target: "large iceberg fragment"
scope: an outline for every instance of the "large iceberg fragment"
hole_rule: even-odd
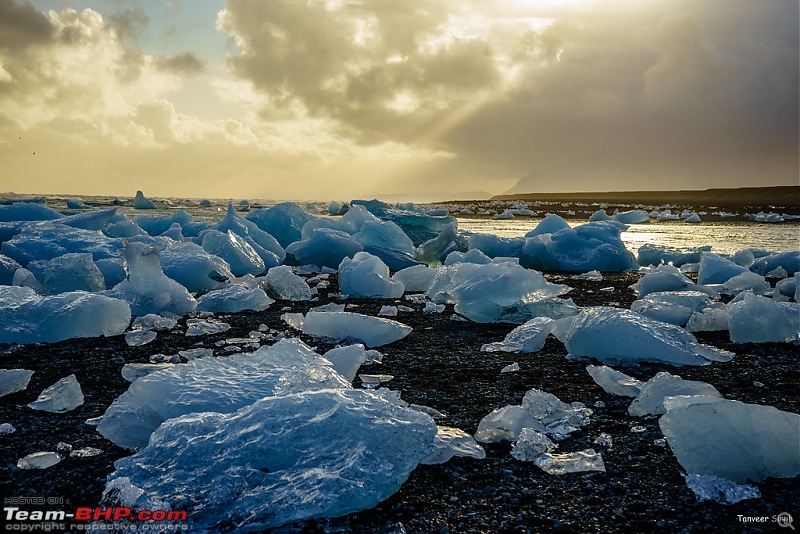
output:
[[[789,273],[794,273],[800,271],[800,251],[791,251],[767,255],[758,259],[750,266],[750,270],[763,276],[779,267]]]
[[[125,247],[125,258],[128,274],[127,278],[110,290],[109,295],[124,299],[130,304],[131,312],[139,316],[151,313],[159,314],[165,312],[180,314],[190,313],[196,308],[197,302],[188,292],[186,288],[163,273],[159,259],[158,249],[141,243],[128,242]]]
[[[247,274],[257,275],[263,273],[267,267],[261,255],[242,237],[229,230],[224,233],[217,230],[208,230],[203,233],[202,248],[211,254],[218,256],[227,262],[232,273],[236,276],[241,276]],[[279,263],[275,257],[271,267]]]
[[[120,250],[124,245],[123,240],[109,238],[100,232],[69,227],[57,222],[46,222],[26,225],[11,239],[3,242],[0,251],[5,255],[14,259],[24,267],[31,261],[52,259],[68,253],[91,253],[95,261],[105,258],[117,258]]]
[[[50,412],[61,413],[72,410],[80,406],[84,403],[84,396],[80,386],[75,375],[71,374],[42,391],[38,397],[34,402],[28,404],[28,407],[32,409]]]
[[[35,291],[28,287],[0,286],[0,334],[0,343],[28,343],[53,342],[78,337],[91,337],[122,334],[127,328],[131,319],[131,309],[127,302],[101,295],[84,292],[69,292],[47,297],[39,297]]]
[[[185,414],[208,411],[228,413],[248,405],[263,397],[330,388],[350,388],[350,384],[332,368],[332,364],[298,340],[285,339],[269,347],[263,347],[255,352],[222,358],[202,358],[151,373],[136,380],[125,393],[116,399],[106,411],[97,429],[106,438],[123,447],[132,448],[146,445],[151,433],[165,420]]]
[[[229,204],[227,213],[224,219],[216,225],[216,230],[224,233],[229,231],[239,236],[251,246],[262,259],[267,268],[281,264],[285,258],[286,254],[284,249],[272,235],[258,227],[254,222],[245,219],[239,216],[231,204]]]
[[[253,222],[261,229],[275,237],[282,247],[286,247],[293,242],[301,240],[303,226],[309,221],[315,218],[294,203],[286,202],[267,208],[252,210],[247,214],[246,219]]]
[[[362,342],[368,347],[375,347],[385,345],[406,337],[413,329],[401,323],[388,319],[368,316],[350,312],[320,312],[310,311],[305,317],[302,327],[304,333],[310,335],[337,340],[354,340]]]
[[[412,292],[423,292],[429,289],[436,275],[437,271],[424,265],[418,265],[405,268],[397,272],[392,276],[392,280],[402,283],[405,287],[405,291]]]
[[[703,253],[710,251],[712,247],[708,246],[686,249],[680,249],[647,243],[641,246],[637,251],[639,265],[644,266],[650,265],[655,266],[662,264],[671,264],[676,267],[680,267],[685,264],[699,263]]]
[[[715,402],[697,403],[671,408],[659,420],[659,425],[678,461],[690,474],[713,475],[739,483],[749,481],[758,482],[768,477],[790,478],[800,475],[800,448],[797,443],[800,432],[800,415],[779,410],[771,406],[748,404],[737,401],[720,399]]]
[[[715,398],[722,398],[721,394],[711,385],[704,382],[684,380],[679,376],[673,375],[667,372],[659,372],[652,378],[642,385],[640,393],[633,401],[628,409],[629,414],[636,417],[652,414],[664,414],[667,410],[664,404],[666,397],[687,396],[703,396]]]
[[[610,394],[621,396],[634,397],[638,396],[644,383],[630,376],[606,366],[597,366],[589,365],[585,368],[595,382],[605,391]]]
[[[722,256],[708,252],[703,254],[700,261],[700,265],[698,273],[698,284],[723,284],[729,279],[748,270],[747,268],[738,265],[731,260]]]
[[[363,251],[363,246],[351,238],[349,234],[342,231],[326,228],[315,228],[306,239],[289,244],[286,249],[287,254],[291,254],[300,264],[305,265],[309,264],[333,268],[337,268],[343,259],[347,257],[352,257],[358,252]],[[306,226],[307,227],[314,221],[310,221]]]
[[[502,342],[497,342],[483,345],[480,350],[489,352],[502,351],[520,353],[530,353],[540,351],[543,347],[548,336],[556,326],[555,320],[545,317],[537,317],[512,330],[505,338]]]
[[[343,294],[357,297],[378,298],[402,298],[405,288],[402,282],[391,279],[388,266],[377,257],[363,251],[355,254],[353,258],[344,258],[338,268],[338,280],[340,289]]]
[[[153,435],[149,445],[134,456],[117,461],[108,482],[125,481],[142,492],[135,502],[120,502],[116,504],[145,508],[188,510],[193,527],[214,531],[263,531],[285,524],[318,517],[335,517],[371,508],[397,491],[413,469],[430,453],[437,428],[430,416],[405,406],[391,397],[364,390],[341,390],[305,393],[265,398],[233,414],[193,414],[166,422]]]
[[[675,365],[703,365],[715,361],[729,361],[734,356],[730,352],[700,344],[692,334],[677,326],[650,319],[639,314],[626,310],[607,307],[583,308],[580,313],[572,322],[564,337],[565,346],[571,355],[592,357],[604,362],[659,361]]]
[[[782,342],[795,340],[800,338],[800,303],[777,302],[772,299],[748,293],[743,293],[727,306],[728,321],[731,341],[738,343]]]
[[[27,267],[36,277],[41,284],[42,294],[50,295],[72,291],[79,291],[98,292],[106,289],[105,280],[102,273],[92,260],[92,255],[88,253],[71,253],[49,260],[39,260],[30,262]]]
[[[136,209],[156,209],[156,204],[152,201],[146,198],[141,190],[136,192],[135,197],[133,201],[133,207]]]
[[[212,291],[198,298],[197,303],[197,311],[211,312],[215,313],[222,312],[232,313],[247,310],[262,311],[269,307],[274,301],[268,297],[262,289],[258,288],[250,288],[241,284],[234,284],[228,287]]]
[[[160,261],[165,275],[181,284],[190,292],[208,291],[220,288],[234,277],[226,261],[216,255],[210,254],[200,246],[191,242],[182,242],[171,246],[160,252]]]
[[[0,206],[0,222],[31,221],[40,221],[60,219],[64,215],[48,207],[37,203],[29,202],[16,202],[12,204]]]
[[[0,397],[10,394],[25,390],[34,372],[34,371],[23,369],[2,369],[0,372]]]
[[[264,278],[267,293],[273,298],[281,300],[300,301],[311,300],[312,296],[312,292],[306,281],[298,275],[294,274],[291,267],[283,265],[271,268],[267,273]]]
[[[694,312],[702,311],[709,303],[709,294],[697,291],[667,291],[650,293],[632,303],[631,310],[653,319],[680,326],[686,325]]]
[[[524,235],[526,238],[546,234],[552,234],[562,230],[570,228],[569,224],[564,219],[558,215],[553,214],[549,214],[532,230]]]

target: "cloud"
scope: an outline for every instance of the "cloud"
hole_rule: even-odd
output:
[[[205,62],[195,54],[191,52],[186,52],[168,56],[155,56],[155,64],[157,68],[165,72],[187,75],[196,74],[203,71],[205,67]]]
[[[119,36],[123,39],[129,40],[138,38],[144,30],[149,25],[150,20],[143,8],[136,6],[131,8],[127,8],[121,11],[110,14],[107,18],[110,25],[115,28]]]

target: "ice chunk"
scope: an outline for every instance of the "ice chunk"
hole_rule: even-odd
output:
[[[474,248],[464,253],[456,250],[448,254],[443,265],[448,266],[457,263],[470,263],[483,264],[492,263],[492,259],[490,258],[478,249]]]
[[[564,343],[569,353],[574,356],[593,357],[603,362],[660,361],[676,365],[703,365],[715,361],[729,361],[733,356],[730,352],[700,344],[693,335],[679,327],[651,319],[627,310],[605,307],[583,308],[580,314],[574,319],[565,335]]]
[[[377,257],[363,251],[355,254],[353,258],[344,258],[339,266],[338,274],[339,286],[343,294],[359,297],[386,298],[402,298],[405,288],[402,282],[395,281],[390,278],[389,268]]]
[[[28,404],[28,407],[37,410],[57,413],[61,413],[73,410],[84,403],[84,397],[79,384],[75,375],[71,374],[42,391],[34,403]]]
[[[109,486],[127,478],[132,486],[144,491],[136,504],[144,508],[188,510],[194,528],[209,530],[263,531],[288,523],[320,517],[335,517],[371,508],[397,491],[417,464],[430,453],[437,430],[431,418],[380,394],[362,390],[341,390],[296,394],[283,397],[268,397],[233,414],[193,414],[167,422],[155,432],[148,447],[133,456],[116,461],[116,470],[109,478]]]
[[[532,237],[545,234],[552,234],[564,229],[570,228],[569,224],[561,217],[555,214],[549,214],[532,230],[524,235],[527,237]]]
[[[421,244],[417,250],[417,258],[432,267],[435,267],[441,264],[451,252],[467,248],[461,246],[457,233],[457,223],[454,222],[442,229],[437,236]]]
[[[214,319],[188,319],[186,322],[187,329],[186,336],[210,335],[225,332],[231,328],[230,324]]]
[[[780,267],[788,273],[794,273],[800,271],[800,251],[795,250],[786,252],[766,255],[758,259],[750,266],[750,270],[758,274],[763,275]]]
[[[236,355],[225,358],[202,358],[151,373],[133,382],[127,391],[111,404],[97,428],[101,434],[120,446],[131,448],[145,446],[150,435],[164,420],[186,414],[208,411],[228,413],[248,405],[263,397],[330,388],[351,388],[350,384],[334,370],[330,362],[317,354],[299,340],[284,339],[269,347],[263,347],[253,353]]]
[[[678,461],[690,473],[718,476],[741,484],[748,480],[758,482],[768,477],[794,477],[800,474],[800,448],[797,443],[800,432],[800,415],[782,411],[770,406],[757,405],[722,399],[712,403],[697,403],[682,407],[672,408],[660,418],[659,425]]]
[[[741,293],[739,298],[733,300],[727,307],[729,321],[730,339],[735,343],[751,343],[791,341],[800,338],[800,307],[797,303],[777,302],[768,298],[747,293]]]
[[[698,275],[698,284],[722,284],[731,278],[748,270],[744,267],[738,265],[729,259],[713,253],[707,252],[702,255]]]
[[[577,452],[557,454],[551,453],[544,453],[533,460],[535,465],[551,475],[563,475],[568,473],[587,472],[595,471],[606,472],[601,454],[591,449]]]
[[[783,267],[779,265],[779,266],[765,274],[765,277],[769,278],[778,279],[783,279],[788,278],[789,274]]]
[[[482,345],[481,351],[493,352],[498,351],[502,351],[520,353],[531,353],[540,351],[543,347],[549,334],[551,333],[556,324],[554,320],[546,317],[537,317],[512,330],[505,338],[502,342],[498,342]]]
[[[650,218],[648,214],[642,210],[631,210],[620,213],[615,213],[613,218],[616,221],[620,222],[624,224],[639,224],[649,222]]]
[[[167,317],[156,314],[149,314],[135,318],[131,326],[135,329],[148,330],[169,330],[173,328],[177,325],[177,319],[171,317]]]
[[[612,220],[612,218],[608,215],[604,209],[599,209],[590,215],[589,220],[591,222]]]
[[[109,238],[98,231],[85,230],[67,226],[58,222],[45,222],[43,223],[25,225],[20,232],[7,241],[3,241],[0,250],[4,255],[14,259],[24,267],[30,262],[36,260],[48,260],[70,253],[91,253],[95,261],[106,258],[117,258],[119,251],[124,245],[122,240]]]
[[[157,336],[156,332],[148,330],[135,330],[128,332],[125,336],[125,341],[128,346],[139,346],[147,344],[155,340]]]
[[[442,426],[438,426],[436,435],[433,444],[433,451],[420,462],[421,464],[428,465],[445,463],[454,457],[468,457],[478,459],[483,459],[487,456],[484,450],[471,435],[457,428]]]
[[[110,291],[109,295],[121,298],[130,303],[132,313],[139,316],[153,313],[157,314],[167,312],[178,314],[184,314],[192,311],[196,308],[197,302],[188,292],[186,288],[164,274],[159,261],[159,254],[156,248],[140,243],[128,242],[125,247],[125,259],[128,272],[127,278]]]
[[[0,369],[0,397],[22,391],[26,389],[34,371],[23,369]]]
[[[16,432],[16,428],[12,425],[9,423],[3,423],[1,424],[0,425],[0,436],[12,434],[12,433]]]
[[[199,245],[189,242],[182,242],[169,247],[160,253],[160,259],[164,274],[173,279],[185,287],[191,292],[207,291],[219,288],[234,277],[227,262],[218,256],[210,254]]]
[[[411,332],[412,328],[396,321],[349,312],[308,312],[303,323],[303,332],[310,335],[339,340],[355,339],[362,342],[368,347],[376,347],[391,343],[405,337]]]
[[[310,288],[304,279],[294,274],[291,267],[283,265],[271,268],[267,273],[264,278],[267,293],[273,298],[281,300],[302,301],[312,299],[312,293]]]
[[[91,292],[101,291],[106,289],[105,281],[103,275],[93,261],[90,253],[70,253],[50,260],[39,260],[30,262],[27,267],[42,284],[42,294],[49,295],[79,290]]]
[[[780,301],[785,301],[795,297],[795,295],[798,290],[797,280],[800,275],[798,272],[793,277],[786,278],[777,282],[773,295],[773,299]]]
[[[524,395],[521,406],[526,410],[537,420],[544,425],[547,433],[552,435],[560,432],[561,428],[570,427],[579,428],[589,423],[589,417],[592,413],[591,409],[586,408],[583,404],[578,402],[570,404],[564,403],[553,394],[532,388]]]
[[[522,407],[514,405],[515,406],[507,406],[494,410],[480,421],[475,436],[476,440],[486,443],[490,443],[502,441],[516,441],[523,429],[530,428],[541,432],[545,432],[545,427],[532,414]]]
[[[133,382],[137,379],[160,370],[169,368],[175,364],[167,363],[148,364],[144,363],[127,363],[122,367],[121,372],[123,378],[129,382]]]
[[[233,284],[225,288],[212,291],[198,298],[197,311],[208,312],[224,312],[228,313],[239,312],[246,310],[262,311],[268,308],[274,301],[268,297],[262,289],[258,288],[250,288],[241,284]]]
[[[708,501],[708,500],[723,504],[734,504],[743,500],[750,499],[761,498],[761,493],[757,487],[747,484],[737,484],[729,480],[712,475],[701,475],[688,473],[684,475],[687,485],[694,493],[698,502]]]
[[[515,362],[502,368],[500,372],[503,373],[507,373],[516,372],[520,370],[520,368],[519,364]]]
[[[505,238],[488,234],[474,234],[469,236],[468,241],[470,248],[479,250],[491,258],[502,257],[515,257],[519,258],[521,255],[521,250],[525,243],[525,238]]]
[[[639,394],[633,401],[628,409],[629,414],[635,417],[639,417],[650,414],[662,414],[666,412],[664,402],[667,397],[682,396],[705,396],[715,398],[722,398],[721,394],[711,385],[704,382],[683,380],[680,376],[673,375],[667,372],[659,372],[642,386]]]
[[[695,291],[668,291],[651,293],[633,302],[631,306],[632,311],[653,319],[680,326],[686,325],[694,312],[700,311],[708,305],[710,299],[706,293]]]
[[[239,216],[231,204],[229,204],[225,218],[217,224],[216,229],[221,232],[226,232],[230,231],[239,236],[249,244],[263,260],[267,269],[283,262],[286,256],[286,252],[279,242],[269,233],[263,230],[253,222],[245,219]]]
[[[531,428],[523,428],[512,448],[511,455],[516,459],[522,461],[533,461],[542,454],[549,452],[555,449],[556,445],[543,433]]]
[[[686,325],[686,328],[689,332],[729,330],[727,309],[723,304],[722,307],[710,307],[698,312],[694,312]]]
[[[346,346],[334,348],[322,355],[333,364],[333,368],[350,382],[354,380],[358,370],[363,363],[365,363],[370,356],[369,352],[376,352],[374,351],[366,351],[364,345],[360,344],[355,344]]]
[[[0,285],[12,285],[14,274],[17,269],[21,268],[21,265],[13,259],[3,255],[0,255]]]
[[[143,192],[139,190],[136,193],[135,197],[133,201],[133,207],[136,209],[156,209],[156,204],[152,201],[148,199],[144,196]]]
[[[634,397],[638,396],[644,383],[630,376],[606,366],[599,366],[589,365],[585,368],[595,382],[605,391],[610,394],[621,396]]]
[[[256,224],[259,228],[275,237],[282,247],[286,247],[293,242],[301,240],[303,226],[309,221],[316,218],[305,211],[294,203],[286,202],[264,209],[251,210],[247,215],[246,219]]]
[[[199,348],[189,349],[178,351],[178,354],[183,357],[188,361],[201,358],[212,357],[214,353],[213,349],[208,348],[204,348],[198,347]],[[252,332],[251,335],[252,338]]]
[[[704,292],[712,296],[715,296],[713,291],[701,286],[697,286],[676,267],[669,265],[661,265],[647,274],[634,284],[631,287],[638,296],[642,298],[652,293],[682,291],[687,290]]]
[[[342,260],[347,257],[351,258],[358,252],[363,251],[363,246],[351,238],[347,232],[326,228],[315,228],[306,239],[289,244],[286,249],[287,254],[293,255],[300,264],[313,264],[337,269]],[[311,220],[306,227],[313,222]]]
[[[72,450],[69,456],[72,458],[87,458],[97,456],[103,453],[103,450],[97,448],[91,447],[85,447],[80,449]]]
[[[37,469],[45,469],[53,466],[59,463],[63,459],[61,455],[55,452],[36,452],[19,459],[17,463],[17,468],[26,470]]]
[[[131,313],[128,303],[122,300],[84,292],[72,292],[46,297],[40,297],[31,289],[26,287],[0,286],[0,332],[0,343],[28,343],[53,342],[78,337],[94,337],[102,335],[115,335],[123,333],[130,323]]]
[[[287,325],[298,330],[302,330],[303,324],[305,319],[303,313],[283,313],[280,317]]]
[[[380,308],[378,315],[381,316],[398,316],[398,306],[389,306],[385,305]]]
[[[572,276],[571,279],[581,280],[598,281],[602,281],[603,277],[599,270],[593,270],[585,273],[580,274]]]
[[[233,275],[240,276],[247,274],[257,275],[263,273],[267,267],[263,259],[251,245],[242,237],[229,230],[225,233],[215,230],[208,230],[203,233],[202,248],[211,254],[218,256],[227,262]],[[276,265],[280,262],[275,261],[272,265]]]
[[[12,204],[0,206],[0,222],[33,221],[37,221],[54,220],[62,218],[62,214],[50,208],[40,204],[31,202],[16,202]]]
[[[749,290],[755,294],[762,295],[771,288],[770,284],[766,281],[764,277],[755,273],[747,271],[736,275],[724,282],[723,287],[724,293],[735,295],[743,291]]]
[[[400,270],[392,276],[392,281],[400,282],[404,285],[405,291],[412,292],[423,292],[428,290],[435,276],[437,271],[424,265],[417,265]]]
[[[161,235],[170,229],[174,223],[178,223],[184,236],[197,237],[202,231],[211,228],[211,224],[206,222],[195,222],[191,215],[183,210],[178,210],[168,216],[140,216],[135,219],[136,224],[144,230],[148,234],[152,236]]]
[[[414,245],[412,241],[403,231],[398,225],[391,221],[386,221],[366,220],[360,227],[359,231],[353,234],[352,238],[366,248],[375,248],[398,253],[408,256],[413,256],[414,252]]]
[[[445,309],[445,304],[438,304],[428,301],[422,310],[424,314],[435,314],[442,313]]]
[[[548,283],[540,273],[511,263],[487,264],[458,263],[439,270],[427,294],[436,303],[454,303],[456,312],[476,322],[505,322],[521,324],[535,317],[545,317],[558,318],[576,314],[578,309],[570,299],[560,299],[556,297],[570,290],[567,286]]]

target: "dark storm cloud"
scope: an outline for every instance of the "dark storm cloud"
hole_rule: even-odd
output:
[[[13,53],[33,45],[46,43],[53,37],[54,31],[46,15],[40,12],[28,2],[18,3],[13,0],[0,0],[0,50]]]
[[[157,68],[163,71],[172,73],[185,75],[192,74],[196,74],[203,71],[205,67],[204,61],[195,54],[191,52],[186,52],[168,56],[157,56],[155,60]]]

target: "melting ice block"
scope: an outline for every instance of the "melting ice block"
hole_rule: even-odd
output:
[[[369,359],[380,361],[383,355],[376,351],[366,351],[363,344],[354,344],[346,346],[334,348],[326,352],[323,357],[328,360],[333,364],[333,368],[350,382],[353,381],[360,366]]]
[[[684,475],[687,485],[694,493],[698,502],[709,500],[723,504],[734,504],[743,500],[750,499],[761,498],[761,493],[757,487],[747,484],[738,484],[729,480],[712,475],[702,475],[689,473]]]
[[[486,456],[484,449],[477,443],[473,437],[462,430],[450,427],[439,426],[433,444],[434,450],[419,463],[428,465],[445,463],[452,458],[457,456],[462,457],[469,457],[477,459],[484,459]]]
[[[303,227],[308,221],[316,218],[305,211],[294,203],[286,202],[264,209],[251,210],[246,216],[246,220],[254,222],[261,229],[275,237],[282,247],[286,247],[293,242],[301,240]]]
[[[158,314],[164,312],[179,314],[189,313],[196,308],[197,302],[188,292],[186,288],[164,274],[162,270],[157,249],[143,243],[129,242],[125,248],[125,259],[128,272],[127,278],[110,290],[109,294],[123,299],[130,303],[131,311],[134,315]]]
[[[732,342],[739,343],[782,342],[796,340],[800,335],[800,303],[776,302],[772,299],[748,293],[742,293],[728,305],[727,310],[730,338]]]
[[[672,408],[659,419],[659,425],[678,461],[690,474],[713,475],[739,483],[749,481],[758,482],[768,477],[790,478],[800,475],[800,448],[797,443],[800,432],[800,415],[779,410],[770,406],[748,404],[736,401],[720,399],[716,402],[698,403]]]
[[[523,428],[512,448],[511,455],[516,459],[522,461],[533,461],[542,454],[549,452],[555,449],[556,445],[543,433],[529,427]]]
[[[533,460],[535,464],[550,475],[562,475],[568,473],[595,471],[606,472],[601,454],[591,449],[577,452],[560,454],[544,453]]]
[[[263,531],[288,523],[320,517],[335,517],[371,508],[397,491],[413,469],[431,452],[437,428],[430,416],[405,406],[391,397],[364,390],[329,390],[265,398],[233,414],[197,413],[168,421],[154,433],[148,446],[135,455],[115,462],[116,471],[110,475],[108,488],[121,482],[131,497],[116,504],[146,508],[186,510],[194,527],[211,531],[229,530],[239,532]]]
[[[156,332],[149,330],[132,330],[125,335],[125,341],[128,346],[139,346],[147,344],[155,340],[157,336]]]
[[[233,275],[240,276],[247,274],[258,275],[264,272],[267,267],[263,259],[251,245],[242,237],[230,230],[223,232],[216,230],[208,230],[203,233],[202,248],[208,252],[221,258],[227,262]],[[276,257],[274,262],[268,266],[273,266],[279,263]]]
[[[297,301],[311,300],[312,296],[311,289],[303,278],[294,274],[289,266],[283,266],[271,267],[264,278],[267,293],[275,299]]]
[[[37,410],[59,413],[67,412],[76,408],[84,403],[84,396],[75,375],[71,374],[42,391],[38,398],[32,403],[28,404],[28,407]]]
[[[708,252],[702,255],[698,275],[698,284],[722,284],[731,278],[741,273],[748,272],[747,268],[738,265],[731,260],[719,255]]]
[[[146,445],[151,433],[165,420],[185,414],[209,411],[228,413],[248,405],[263,397],[281,395],[303,391],[333,388],[351,388],[350,383],[333,369],[331,364],[300,341],[285,339],[269,347],[263,347],[255,352],[222,358],[202,358],[151,373],[133,382],[127,391],[115,400],[107,410],[97,428],[102,435],[120,446],[132,448]]]
[[[571,355],[593,357],[601,361],[660,361],[676,365],[703,365],[715,361],[728,361],[733,357],[732,353],[698,343],[694,336],[677,326],[653,320],[628,310],[605,307],[584,308],[572,322],[564,337],[565,346]]]
[[[30,287],[0,286],[0,334],[0,343],[27,343],[54,342],[77,337],[94,337],[104,335],[115,335],[123,333],[130,323],[131,311],[127,302],[106,296],[79,291],[60,294],[48,297],[40,297]]]
[[[61,455],[55,452],[36,452],[19,459],[17,463],[17,468],[26,470],[35,469],[45,469],[57,464],[63,459]]]
[[[684,380],[680,376],[676,376],[666,372],[659,372],[642,386],[639,394],[633,401],[628,409],[629,414],[636,417],[652,414],[664,414],[667,410],[663,403],[667,397],[686,396],[703,396],[715,398],[722,398],[721,394],[711,385],[705,382]]]
[[[303,332],[310,335],[340,340],[354,339],[362,342],[368,347],[375,347],[385,345],[406,337],[413,329],[401,323],[388,319],[368,316],[350,312],[318,312],[310,311],[305,317],[302,328]]]
[[[671,264],[677,268],[685,264],[699,263],[702,253],[711,251],[711,246],[686,249],[678,249],[670,247],[651,244],[643,244],[638,251],[638,264],[644,266],[650,265],[657,266],[661,264]]]
[[[206,291],[220,288],[234,277],[227,262],[218,256],[210,254],[199,245],[191,242],[182,242],[170,246],[160,253],[160,259],[164,274],[181,284],[191,292]]]
[[[529,427],[544,433],[545,427],[536,418],[521,406],[507,406],[494,410],[480,421],[475,436],[476,440],[486,443],[505,441],[515,441],[523,430]]]
[[[135,197],[133,201],[133,205],[135,209],[156,209],[156,204],[152,201],[148,199],[144,196],[143,192],[139,190],[136,193]]]
[[[631,310],[653,319],[680,326],[686,325],[694,312],[700,311],[709,304],[709,294],[697,291],[668,291],[650,293],[632,303]]]
[[[417,265],[400,270],[392,276],[392,280],[403,283],[406,292],[422,292],[427,291],[433,281],[437,271],[424,265]]]
[[[357,297],[378,298],[399,298],[403,295],[405,288],[402,282],[396,281],[391,278],[388,266],[379,258],[363,251],[355,254],[353,258],[344,258],[338,268],[338,280],[340,289],[343,294]]]
[[[27,267],[42,284],[42,294],[49,295],[78,290],[92,292],[102,291],[106,289],[105,281],[102,273],[92,259],[92,255],[88,253],[71,253],[49,260],[39,260],[30,262]]]
[[[599,366],[589,365],[585,368],[595,382],[604,390],[610,394],[621,396],[634,397],[638,396],[644,383],[630,376],[606,366]]]
[[[224,312],[228,313],[239,312],[246,310],[262,311],[268,308],[274,301],[268,297],[262,289],[258,288],[250,288],[241,284],[234,284],[227,287],[209,292],[198,298],[197,303],[197,311],[210,312]]]
[[[712,290],[696,285],[676,267],[669,265],[660,265],[644,276],[631,287],[640,299],[652,293],[656,293],[680,291],[701,291],[715,297],[715,293]]]
[[[537,317],[512,330],[505,338],[502,342],[497,342],[486,344],[481,347],[481,351],[493,352],[498,351],[503,351],[519,353],[531,353],[540,351],[543,347],[549,334],[551,333],[556,324],[554,320],[546,317]]]
[[[352,257],[358,252],[363,251],[363,246],[351,238],[347,232],[325,228],[315,228],[305,240],[295,242],[287,246],[286,252],[293,255],[301,265],[309,264],[337,268],[343,259],[347,257]],[[312,220],[306,226],[311,225]]]
[[[0,397],[10,394],[25,390],[34,372],[34,371],[23,369],[2,369],[0,372]]]

